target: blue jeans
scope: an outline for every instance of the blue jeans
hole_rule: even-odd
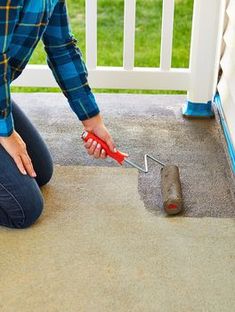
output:
[[[12,228],[27,228],[35,222],[42,213],[44,202],[40,187],[46,184],[51,179],[53,171],[53,164],[51,155],[44,141],[36,129],[15,102],[12,100],[13,108],[13,115],[15,128],[26,144],[28,153],[32,161],[37,177],[33,178],[28,175],[21,174],[14,161],[4,148],[0,144],[0,225]]]

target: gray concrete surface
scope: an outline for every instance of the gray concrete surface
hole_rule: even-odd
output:
[[[174,163],[180,167],[181,176],[185,206],[184,216],[193,217],[235,217],[234,183],[232,183],[230,170],[223,146],[220,129],[215,119],[211,120],[189,120],[182,118],[181,109],[185,101],[185,96],[147,95],[97,94],[97,99],[104,116],[105,121],[121,151],[130,153],[130,159],[142,165],[144,153],[149,153],[168,163]],[[63,165],[102,166],[112,167],[117,165],[110,159],[105,161],[93,160],[87,156],[80,140],[81,125],[62,94],[14,94],[13,97],[26,113],[44,137],[52,153],[55,163]],[[156,164],[150,163],[150,174],[139,174],[138,190],[146,209],[155,215],[162,215],[160,189],[160,169]]]
[[[138,173],[135,169],[77,166],[56,166],[52,182],[43,188],[45,207],[43,214],[33,227],[23,230],[14,230],[0,227],[0,312],[9,312],[136,312],[233,312],[235,304],[235,281],[234,277],[235,233],[234,220],[225,218],[169,218],[159,217],[146,209],[138,193]]]

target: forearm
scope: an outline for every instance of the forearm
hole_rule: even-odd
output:
[[[64,43],[64,45],[51,46],[49,45],[45,46],[46,51],[48,56],[48,64],[52,71],[62,91],[67,98],[70,105],[73,111],[77,114],[78,118],[82,121],[92,117],[99,113],[99,109],[94,96],[89,86],[87,78],[88,76],[87,70],[80,51],[76,46],[73,38],[71,36],[70,42]]]
[[[9,1],[4,0],[0,2],[0,19],[1,23],[0,28],[0,137],[7,137],[11,135],[14,127],[11,109],[12,105],[11,106],[10,84],[10,80],[11,72],[10,67],[8,64],[9,54],[8,54],[14,30],[18,21],[18,16],[21,6],[16,3],[18,1]],[[13,5],[14,2],[17,5]]]
[[[11,135],[13,131],[14,126],[11,109],[11,105],[10,84],[10,74],[6,56],[6,54],[0,54],[0,136],[3,137],[7,137]]]
[[[76,45],[77,41],[73,36],[70,29],[66,5],[65,0],[61,0],[56,5],[45,32],[42,39],[47,53],[48,64],[52,71],[56,80],[65,96],[66,96],[71,107],[81,121],[94,117],[100,112],[94,96],[89,86],[87,79],[88,74],[87,71],[86,66],[82,58],[82,54],[80,50]]]

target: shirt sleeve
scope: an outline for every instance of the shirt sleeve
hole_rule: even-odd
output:
[[[11,73],[10,71],[10,67],[8,63],[8,51],[15,25],[16,25],[16,18],[19,8],[17,5],[11,4],[9,6],[9,1],[5,0],[0,0],[0,19],[1,23],[0,28],[0,135],[5,137],[10,136],[14,128],[14,124],[12,114],[12,108],[10,90],[10,77]]]
[[[53,73],[56,80],[65,96],[66,96],[71,107],[80,120],[86,120],[98,114],[99,110],[96,100],[89,86],[87,78],[88,74],[86,66],[82,58],[82,54],[80,50],[76,45],[77,41],[71,32],[70,27],[65,0],[60,0],[56,5],[42,38],[47,54],[47,62]]]

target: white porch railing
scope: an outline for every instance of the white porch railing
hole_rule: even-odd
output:
[[[222,34],[220,19],[223,12],[221,12],[222,4],[224,0],[194,0],[194,8],[192,26],[191,48],[190,55],[190,64],[189,68],[171,68],[174,9],[174,0],[163,0],[160,67],[158,68],[134,67],[134,60],[136,5],[136,0],[125,0],[124,13],[124,31],[123,54],[123,67],[119,67],[97,66],[97,0],[86,0],[86,62],[89,72],[89,82],[91,87],[100,88],[151,89],[176,90],[184,90],[188,91],[188,101],[196,103],[206,103],[212,99],[215,90],[219,61],[219,44]],[[47,65],[28,65],[21,76],[13,84],[17,86],[27,86],[52,87],[57,85]]]

